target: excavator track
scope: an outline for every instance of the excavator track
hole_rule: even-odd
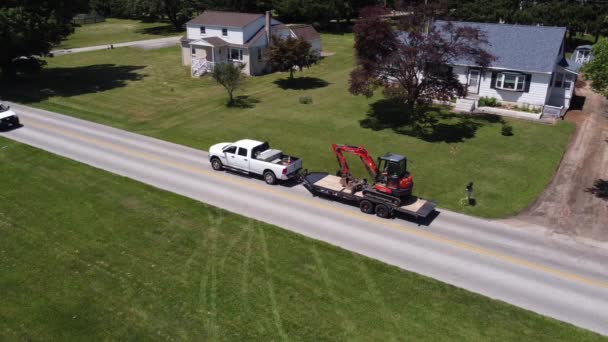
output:
[[[401,204],[401,199],[384,193],[379,192],[372,188],[368,188],[363,190],[363,196],[367,198],[381,202],[390,203],[395,206],[400,206]]]

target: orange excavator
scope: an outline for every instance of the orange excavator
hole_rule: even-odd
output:
[[[364,180],[360,187],[365,197],[372,197],[380,201],[386,202],[390,202],[395,205],[399,205],[410,197],[413,187],[413,177],[407,170],[407,158],[403,156],[392,153],[388,153],[378,159],[377,165],[373,158],[364,147],[360,146],[344,145],[332,144],[332,149],[336,157],[340,167],[337,173],[343,180],[345,184],[353,180],[344,153],[350,153],[359,157],[371,177],[373,184],[369,184]]]

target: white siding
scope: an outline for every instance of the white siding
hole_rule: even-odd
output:
[[[484,71],[481,76],[478,96],[483,97],[493,97],[503,102],[508,102],[541,106],[545,104],[548,97],[548,92],[551,75],[549,74],[531,73],[531,80],[529,92],[521,92],[497,89],[491,89],[492,71]],[[452,70],[462,84],[467,84],[468,78],[468,68],[461,66],[454,66]]]
[[[494,97],[501,101],[534,105],[537,106],[541,106],[545,104],[548,87],[551,75],[547,74],[531,73],[531,81],[529,88],[529,92],[521,92],[505,90],[495,89],[490,88],[492,73],[488,71],[483,73],[481,80],[479,96]]]
[[[234,28],[226,27],[228,31],[228,36],[222,36],[222,27],[216,26],[206,26],[204,35],[200,35],[200,29],[201,25],[189,24],[187,28],[187,35],[188,39],[192,39],[197,40],[202,38],[213,37],[218,37],[230,43],[235,44],[243,44],[243,33],[242,29],[238,28]]]
[[[311,46],[311,50],[315,51],[318,54],[320,54],[322,50],[321,39],[316,39],[311,41],[310,40]]]

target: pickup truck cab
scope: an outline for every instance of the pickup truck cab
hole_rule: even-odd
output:
[[[262,175],[266,183],[270,184],[274,184],[279,180],[288,180],[297,176],[302,167],[302,160],[296,157],[291,156],[284,154],[281,150],[271,149],[268,143],[248,139],[244,139],[231,143],[226,142],[216,144],[210,147],[209,151],[209,155],[212,168],[217,171],[221,170],[225,168],[250,174]]]
[[[0,129],[16,128],[20,125],[19,120],[19,119],[16,113],[10,109],[10,106],[5,105],[1,103],[0,104]]]

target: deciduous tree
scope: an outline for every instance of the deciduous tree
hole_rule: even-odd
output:
[[[583,70],[585,77],[591,80],[593,89],[608,97],[608,38],[602,38],[593,47],[593,59],[587,64],[583,66]]]
[[[223,86],[226,90],[229,96],[229,101],[228,103],[230,106],[234,104],[234,99],[233,94],[236,89],[241,85],[242,75],[242,71],[245,67],[245,64],[235,63],[229,63],[224,63],[216,64],[212,73],[212,78],[219,84]]]
[[[0,68],[3,78],[14,78],[17,73],[17,65],[26,62],[29,66],[40,67],[45,63],[39,57],[48,55],[53,45],[58,43],[73,31],[71,21],[80,2],[68,0],[1,0],[0,5],[0,44],[1,48],[0,59]]]
[[[400,100],[411,109],[417,104],[428,103],[435,99],[446,101],[456,96],[464,95],[466,90],[448,66],[450,62],[463,59],[482,67],[487,66],[493,58],[483,47],[487,43],[484,33],[472,27],[464,25],[455,25],[450,22],[443,24],[429,24],[428,18],[435,14],[430,7],[420,7],[406,10],[415,12],[398,22],[395,30],[388,21],[381,19],[382,8],[367,8],[354,28],[355,38],[356,68],[351,72],[350,85],[350,93],[371,97],[376,89],[382,88],[386,97]]]
[[[267,61],[273,70],[280,71],[290,71],[290,79],[293,79],[293,71],[296,66],[301,72],[304,67],[309,67],[317,62],[319,56],[311,50],[311,44],[307,41],[303,39],[290,37],[284,39],[274,36],[272,39],[272,43],[267,52]]]

